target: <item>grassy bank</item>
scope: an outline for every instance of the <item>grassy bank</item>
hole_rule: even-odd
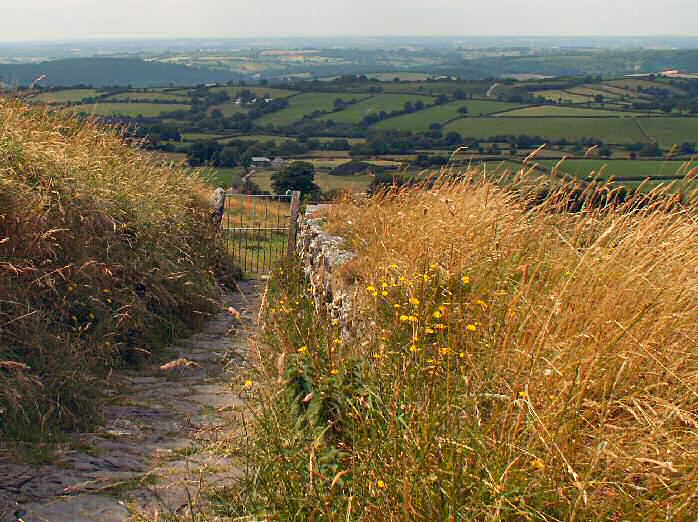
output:
[[[571,195],[563,188],[538,205],[487,182],[466,179],[384,193],[368,201],[336,205],[328,216],[330,229],[344,236],[359,255],[341,276],[359,284],[357,312],[363,323],[351,339],[340,339],[338,327],[315,310],[299,266],[288,266],[275,272],[269,287],[260,375],[247,383],[261,406],[256,434],[242,450],[248,460],[248,479],[238,490],[218,493],[220,509],[230,514],[252,513],[282,520],[691,520],[696,518],[698,485],[698,278],[695,267],[697,206],[662,197],[599,208],[601,193],[589,194],[597,204],[579,213],[569,213]]]
[[[43,438],[63,429],[85,428],[95,419],[102,376],[115,366],[137,361],[163,346],[172,337],[198,326],[214,308],[213,273],[221,262],[215,246],[216,236],[208,210],[210,191],[197,176],[182,169],[162,166],[148,160],[137,148],[126,144],[115,130],[0,99],[0,438]]]

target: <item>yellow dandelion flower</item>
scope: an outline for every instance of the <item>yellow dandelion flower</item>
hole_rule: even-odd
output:
[[[518,393],[518,397],[524,400],[527,400],[529,397],[528,393],[525,391],[519,391]]]
[[[544,463],[540,458],[537,458],[531,461],[531,463],[532,468],[533,468],[537,471],[541,471],[545,468],[545,464]]]
[[[442,312],[438,310],[432,314],[434,318],[439,319],[443,316]]]
[[[435,362],[434,359],[430,358],[428,360],[427,358],[427,363],[432,364]]]
[[[385,289],[385,288],[389,288],[387,287],[389,286],[387,282],[382,282],[381,285],[381,287]]]
[[[446,306],[442,305],[441,304],[438,308],[440,312],[445,313],[447,309]]]
[[[423,281],[428,282],[430,279],[429,275],[425,274],[423,274]]]
[[[478,329],[477,328],[475,324],[470,324],[467,326],[467,330],[473,332],[474,332]]]
[[[342,342],[341,338],[335,338],[333,341],[333,342],[335,345],[339,345],[343,343]]]
[[[459,355],[460,358],[464,358],[466,354],[464,353],[466,352],[460,352]]]
[[[253,382],[253,381],[249,379],[245,381],[244,384],[245,387],[252,387],[254,383]]]
[[[409,349],[410,351],[410,352],[414,353],[418,351],[418,350],[417,346],[413,345],[411,345]]]
[[[443,355],[448,355],[452,352],[451,351],[449,347],[444,347],[440,349],[440,353]]]
[[[412,323],[418,322],[418,318],[416,316],[412,315],[411,314],[408,318],[408,321]]]
[[[400,316],[400,321],[405,322],[406,322],[410,319],[409,318],[408,316],[403,314],[403,315]]]
[[[384,290],[384,291],[381,292],[381,294],[383,297],[387,297],[388,296],[388,292]]]
[[[378,480],[377,483],[378,488],[383,489],[384,489],[387,487],[386,483],[382,480]]]
[[[340,372],[336,369],[332,369],[330,373],[333,375],[336,375]]]
[[[470,283],[470,277],[466,275],[462,277],[462,280],[463,284],[467,284],[466,285]]]
[[[418,298],[412,297],[409,300],[410,304],[415,305],[415,306],[420,304],[420,302]]]
[[[433,329],[429,327],[428,327],[426,328],[425,329],[425,333],[428,334],[432,334],[434,333],[434,329]]]
[[[377,297],[378,296],[378,292],[372,292],[372,294],[370,294],[374,297]]]
[[[438,268],[438,264],[436,263],[431,263],[430,266],[431,269],[434,270]]]
[[[303,346],[298,349],[298,353],[303,354],[309,353],[308,352],[308,348],[307,346]]]
[[[488,308],[488,306],[486,302],[482,300],[478,300],[474,303],[479,305],[484,309],[482,310],[487,310]]]
[[[373,356],[374,359],[379,359],[383,356],[379,353],[375,353]]]
[[[397,309],[401,308],[401,305],[397,303],[395,303],[394,305],[393,303],[393,308]]]
[[[376,289],[373,285],[369,285],[367,288],[367,291],[371,293],[376,291]]]
[[[407,280],[405,276],[400,276],[399,279],[400,282],[406,282]]]

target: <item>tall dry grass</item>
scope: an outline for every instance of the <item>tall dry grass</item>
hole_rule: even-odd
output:
[[[446,175],[429,184],[384,191],[369,200],[335,204],[328,212],[329,227],[346,238],[359,255],[343,275],[359,282],[357,313],[361,326],[351,340],[338,341],[337,328],[312,309],[307,289],[286,273],[277,273],[271,285],[266,338],[284,371],[281,384],[259,394],[267,408],[261,418],[255,481],[244,498],[258,503],[260,510],[332,520],[696,520],[698,508],[698,207],[668,194],[654,193],[615,203],[610,187],[590,188],[585,196],[567,186],[553,189],[544,201],[530,200],[486,180],[474,171],[455,177]]]
[[[155,350],[174,335],[197,326],[212,308],[213,272],[220,261],[207,208],[210,195],[201,181],[181,168],[158,165],[147,160],[137,147],[126,144],[118,130],[37,109],[0,98],[0,437],[41,437],[57,429],[83,427],[94,419],[102,372],[125,361],[134,361]]]

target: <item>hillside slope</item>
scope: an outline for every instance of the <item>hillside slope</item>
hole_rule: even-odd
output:
[[[136,147],[127,145],[117,131],[0,99],[0,437],[22,438],[38,432],[48,434],[55,428],[79,428],[90,422],[98,406],[99,376],[115,365],[134,362],[179,333],[200,324],[214,308],[213,272],[220,261],[208,208],[208,191],[200,180],[183,169],[152,164]]]

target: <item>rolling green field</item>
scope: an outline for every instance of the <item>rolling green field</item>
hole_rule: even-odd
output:
[[[362,101],[352,105],[346,109],[332,114],[321,116],[319,119],[345,123],[358,123],[362,121],[365,116],[378,113],[382,111],[389,113],[393,111],[398,111],[403,110],[406,103],[420,100],[426,105],[431,105],[435,99],[431,97],[405,94],[382,94]]]
[[[644,118],[640,119],[640,123],[649,135],[655,138],[660,146],[666,149],[670,148],[674,145],[678,145],[684,142],[688,142],[695,143],[698,139],[698,117],[655,117],[653,118]]]
[[[117,94],[106,97],[105,100],[113,101],[112,100],[135,102],[142,101],[169,101],[185,103],[189,101],[189,98],[185,96],[160,92],[126,92]]]
[[[64,90],[39,94],[31,99],[32,102],[54,104],[63,104],[73,102],[79,102],[87,98],[98,96],[100,92],[94,89],[67,89],[69,90]]]
[[[343,93],[307,93],[296,96],[289,99],[290,107],[263,116],[255,121],[262,126],[270,123],[279,126],[288,125],[302,119],[306,115],[310,114],[317,110],[332,111],[336,98],[341,98],[346,101],[353,99],[359,100],[368,96],[366,94],[341,92]]]
[[[404,131],[423,131],[428,129],[431,124],[436,123],[442,124],[451,119],[459,117],[458,109],[463,106],[468,107],[468,117],[476,117],[517,108],[522,106],[518,104],[485,100],[460,100],[441,105],[430,107],[420,111],[395,117],[379,122],[372,127],[387,130],[393,129]]]
[[[586,108],[543,105],[539,106],[526,107],[502,113],[497,115],[499,117],[628,117],[637,116],[642,113],[639,113]]]
[[[189,133],[181,133],[182,140],[187,141],[215,140],[218,140],[222,138],[222,135],[218,134],[210,133],[199,133],[193,132]]]
[[[104,116],[110,116],[121,115],[129,117],[136,117],[140,115],[147,117],[155,117],[159,115],[182,110],[190,110],[191,106],[186,104],[168,104],[146,103],[99,103],[101,104],[73,106],[66,109],[72,112],[91,115]]]
[[[273,99],[281,99],[297,94],[297,91],[261,86],[240,87],[238,86],[228,86],[224,87],[216,87],[210,88],[211,92],[227,92],[232,99],[239,91],[248,90],[252,92],[256,97],[260,98],[268,94]]]
[[[540,136],[546,139],[553,140],[562,138],[575,141],[587,137],[594,137],[611,144],[623,144],[641,142],[646,140],[636,121],[631,118],[557,118],[553,117],[543,118],[498,117],[496,118],[465,118],[454,121],[445,127],[444,132],[454,131],[460,133],[464,137],[483,139],[500,135],[519,135]]]
[[[698,166],[698,161],[687,162],[672,160],[629,160],[576,159],[563,161],[560,171],[582,178],[589,176],[592,172],[597,173],[604,168],[601,178],[606,179],[612,176],[617,178],[628,179],[638,178],[640,180],[650,177],[660,177],[671,176],[683,178],[688,171]],[[552,168],[558,164],[558,160],[542,160],[535,162],[548,168]]]

